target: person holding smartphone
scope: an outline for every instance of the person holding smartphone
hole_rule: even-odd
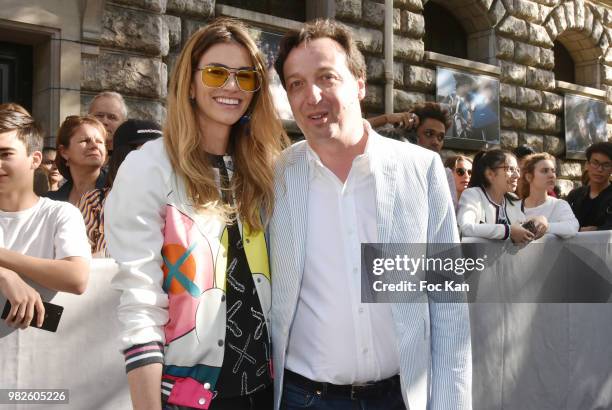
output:
[[[219,19],[194,33],[184,46],[173,72],[168,93],[168,113],[162,138],[145,144],[126,158],[118,172],[104,208],[107,249],[120,266],[112,285],[122,293],[118,314],[122,327],[121,339],[134,409],[152,410],[193,408],[218,410],[265,409],[272,407],[272,385],[269,319],[271,300],[270,273],[264,227],[273,210],[273,163],[287,139],[272,102],[264,59],[242,23],[229,19]]]
[[[0,300],[3,306],[6,298],[11,306],[5,321],[7,325],[24,329],[31,325],[42,326],[45,313],[40,293],[44,289],[80,294],[85,291],[89,272],[90,251],[83,220],[77,208],[66,202],[61,202],[37,196],[33,190],[34,173],[41,163],[43,135],[31,115],[18,110],[2,109],[0,113]],[[36,313],[37,323],[31,323]]]
[[[540,233],[541,227],[534,222],[526,227],[521,226],[527,219],[520,207],[520,201],[513,193],[516,189],[520,173],[516,159],[514,155],[506,151],[496,149],[488,151],[481,151],[474,157],[473,171],[469,186],[462,194],[458,206],[457,219],[462,236],[506,240],[510,239],[515,243],[527,243],[535,239]]]
[[[570,238],[576,235],[579,229],[579,223],[573,213],[569,204],[564,200],[550,196],[548,192],[555,186],[556,180],[555,160],[550,154],[544,153],[528,155],[524,161],[519,194],[523,199],[521,203],[521,208],[528,218],[537,217],[545,228],[545,233],[555,234],[563,238]]]

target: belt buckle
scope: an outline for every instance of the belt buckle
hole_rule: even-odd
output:
[[[371,385],[370,383],[366,383],[362,384],[355,384],[351,385],[351,387],[350,396],[351,400],[357,400],[359,392]]]

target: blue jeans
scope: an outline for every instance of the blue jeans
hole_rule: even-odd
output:
[[[351,399],[348,397],[340,397],[327,394],[317,394],[316,392],[310,391],[290,382],[285,382],[283,388],[281,405],[280,406],[281,410],[297,410],[301,409],[322,410],[407,410],[402,398],[401,391],[399,386],[380,397],[363,399]]]

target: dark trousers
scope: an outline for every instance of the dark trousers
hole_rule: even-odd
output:
[[[301,409],[322,410],[406,410],[406,409],[401,393],[401,387],[398,383],[394,386],[380,395],[375,397],[353,398],[347,395],[336,395],[332,393],[326,393],[319,390],[311,389],[306,386],[289,381],[285,381],[283,388],[281,406],[281,410],[297,410]]]

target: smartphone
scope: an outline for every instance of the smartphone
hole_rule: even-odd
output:
[[[52,332],[56,332],[59,324],[60,319],[64,309],[64,307],[47,302],[43,302],[45,310],[45,315],[42,326],[37,326],[37,312],[35,309],[33,318],[31,322],[30,326],[46,330]],[[6,319],[11,309],[11,303],[7,300],[0,318],[2,319]]]
[[[522,224],[522,227],[528,230],[535,235],[537,231],[535,224],[532,219]]]

